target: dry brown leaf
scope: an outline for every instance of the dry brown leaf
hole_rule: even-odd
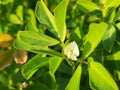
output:
[[[2,42],[0,42],[0,46],[3,47],[7,48],[12,46],[12,45]]]
[[[3,42],[13,40],[13,37],[9,34],[0,34],[0,42]]]
[[[14,59],[17,64],[22,64],[26,62],[28,58],[28,56],[26,52],[27,51],[21,50],[16,50],[14,54]]]
[[[13,55],[14,51],[12,50],[6,50],[8,51],[1,52],[0,55],[0,71],[4,69],[4,68],[9,66],[9,64],[10,66],[13,60]]]

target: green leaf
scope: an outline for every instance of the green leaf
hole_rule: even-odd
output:
[[[55,21],[58,31],[59,32],[61,41],[63,42],[65,38],[66,34],[66,24],[65,23],[66,17],[67,5],[69,0],[64,0],[55,8],[54,17]],[[62,19],[61,20],[61,18],[62,18]]]
[[[79,65],[73,75],[65,89],[66,90],[80,90],[80,89],[79,86],[80,88],[80,83],[81,77],[82,69],[81,65]]]
[[[119,8],[114,18],[114,23],[115,21],[120,19],[120,8]]]
[[[11,14],[9,18],[9,21],[14,24],[23,24],[23,23],[15,14]]]
[[[109,73],[100,63],[96,62],[90,62],[89,65],[88,69],[89,71],[89,83],[92,89],[95,90],[118,90],[118,88],[115,82],[112,78]]]
[[[19,5],[16,10],[16,14],[19,18],[22,22],[23,20],[23,6],[21,5]]]
[[[13,1],[15,0],[1,0],[0,3],[1,4],[5,5],[11,3],[15,2]]]
[[[60,65],[63,59],[62,57],[58,57],[54,56],[56,57],[51,57],[49,61],[49,66],[50,72],[54,74]]]
[[[0,77],[0,84],[1,82],[0,86],[1,85],[8,86],[9,84],[9,76],[7,74],[9,73],[7,73],[3,71],[3,73],[1,70]],[[0,87],[1,89],[1,86]]]
[[[69,80],[69,77],[64,77],[62,76],[57,78],[57,83],[59,86],[59,90],[65,90],[65,88]],[[63,82],[64,82],[64,83],[63,84]]]
[[[60,42],[58,41],[57,40],[42,33],[33,31],[19,31],[17,35],[18,39],[20,39],[24,42],[28,43],[28,44],[42,47],[43,45],[43,47],[56,45],[57,44]]]
[[[18,49],[21,49],[29,51],[33,51],[33,52],[37,50],[47,50],[47,47],[43,47],[36,45],[32,45],[24,41],[19,38],[17,38],[14,43],[14,47]]]
[[[53,56],[56,56],[61,57],[62,55],[62,54],[54,50],[48,49],[47,50],[43,49],[41,50],[34,50],[34,52],[45,54]]]
[[[109,52],[111,52],[112,48],[113,47],[116,36],[116,32],[114,26],[112,25],[110,25],[107,29],[104,35],[103,40],[103,45],[105,49]]]
[[[55,77],[53,73],[49,72],[47,72],[46,74],[45,72],[43,79],[44,77],[45,84],[48,86],[49,90],[56,90],[57,87],[55,86],[57,86]]]
[[[105,8],[114,7],[118,7],[119,4],[120,6],[120,0],[107,0],[105,3]]]
[[[120,71],[118,69],[117,72],[119,81],[120,79]]]
[[[2,24],[0,22],[0,34],[4,33],[3,32],[2,28]]]
[[[9,88],[7,86],[0,84],[0,88],[3,90],[9,90]]]
[[[32,45],[23,41],[19,38],[18,37],[16,41],[15,39],[14,46],[15,48],[25,50],[36,53],[40,53],[54,56],[62,56],[61,53],[55,51],[50,49],[47,47],[35,45]]]
[[[116,26],[118,29],[119,31],[120,29],[120,23],[117,23]]]
[[[106,57],[108,61],[109,60],[120,60],[120,51],[117,52],[111,55],[109,55]]]
[[[42,82],[37,82],[33,84],[28,87],[27,86],[27,90],[49,90],[49,88]]]
[[[83,41],[82,42],[83,32],[80,28],[76,27],[78,28],[75,28],[75,29],[72,33],[71,37],[73,41],[74,41],[80,46],[81,46]]]
[[[65,22],[66,18],[66,14],[68,2],[70,0],[63,0],[55,9],[54,17],[52,14],[48,9],[47,7],[42,0],[37,3],[35,11],[37,19],[39,20],[39,22],[46,26],[50,32],[54,34],[55,36],[59,38],[61,42],[63,42],[65,38],[66,34],[66,27]],[[61,18],[62,16],[62,20]]]
[[[67,65],[66,62],[63,61],[58,69],[58,73],[59,72],[69,75],[68,74],[70,75],[73,74],[73,71],[68,63]],[[70,78],[68,77],[67,77],[68,79]],[[65,76],[64,78],[66,78]]]
[[[107,27],[107,24],[102,22],[102,23],[97,24],[95,23],[90,24],[88,33],[85,40],[84,45],[83,54],[82,58],[84,59],[88,57],[94,50],[100,42],[104,34]]]
[[[108,23],[114,23],[115,22],[114,19],[116,15],[116,9],[114,9],[109,11],[111,12],[106,14],[110,16],[108,16],[109,18]]]
[[[26,18],[28,22],[30,21],[33,22],[36,26],[36,19],[34,11],[31,9],[27,9],[26,14],[27,12]]]
[[[25,30],[34,31],[38,32],[39,31],[33,22],[32,21],[26,25]]]
[[[99,10],[99,9],[98,5],[93,2],[89,0],[78,0],[77,2],[80,7],[80,8],[83,12],[88,13],[95,10]]]
[[[105,4],[106,0],[98,0],[101,2],[99,3]]]
[[[49,29],[51,33],[53,33],[56,37],[60,37],[58,35],[58,31],[55,23],[54,18],[52,14],[48,9],[42,0],[40,1],[38,1],[36,5],[35,14],[40,23],[41,23],[46,26],[47,29],[48,27],[48,31]]]
[[[43,57],[42,58],[41,54],[38,54],[31,59],[23,66],[22,67],[22,76],[23,74],[24,78],[29,79],[38,69],[47,65],[48,65],[49,61],[49,58]]]

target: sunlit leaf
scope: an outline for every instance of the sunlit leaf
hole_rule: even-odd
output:
[[[26,62],[28,58],[26,51],[22,50],[16,50],[14,54],[14,59],[17,64],[22,64]]]
[[[19,5],[16,10],[16,14],[21,21],[23,21],[23,6],[21,5]]]
[[[43,47],[56,45],[57,44],[60,42],[58,41],[57,40],[42,33],[33,31],[19,31],[17,36],[18,38],[18,39],[22,40],[22,41],[27,43],[28,44],[36,46],[38,46],[42,47],[43,45]],[[17,44],[19,44],[18,42]]]
[[[37,31],[38,32],[39,31],[33,22],[32,21],[30,22],[26,25],[25,30],[33,31]]]
[[[91,25],[90,23],[88,34],[86,36],[84,44],[83,55],[82,57],[85,58],[89,56],[94,50],[100,42],[101,40],[102,39],[107,27],[107,24],[106,23],[102,23],[96,24],[97,23],[92,23]]]
[[[54,16],[55,22],[60,36],[61,41],[63,42],[65,38],[66,34],[66,23],[65,25],[66,17],[67,5],[69,0],[63,0],[55,9]],[[62,16],[62,20],[61,18]]]
[[[120,5],[120,0],[113,0],[115,1],[111,0],[106,0],[105,4],[105,8],[112,7],[118,7],[116,6]]]
[[[80,7],[80,8],[83,12],[88,13],[95,10],[99,10],[99,6],[93,2],[89,0],[78,0],[77,2]]]
[[[106,56],[107,60],[120,60],[120,51],[117,52],[111,55]]]
[[[79,65],[71,78],[65,89],[66,90],[80,90],[80,85],[81,75],[82,69],[81,65]]]
[[[14,46],[15,48],[25,50],[36,53],[41,53],[54,56],[62,56],[61,53],[58,52],[50,49],[47,47],[35,45],[32,45],[21,40],[22,39],[17,39],[14,44]]]
[[[45,28],[49,28],[47,29],[51,31],[50,32],[54,34],[56,37],[60,38],[61,42],[63,42],[65,38],[66,34],[66,27],[65,23],[66,17],[66,12],[67,8],[68,0],[64,0],[55,8],[54,17],[47,7],[43,1],[43,0],[39,1],[37,2],[39,3],[37,3],[35,11],[37,19],[40,20],[38,21],[47,27]],[[62,20],[61,18],[62,16]]]
[[[23,24],[23,22],[16,16],[18,15],[12,14],[11,14],[9,18],[9,21],[14,24]]]
[[[90,62],[89,65],[91,66],[88,67],[89,73],[89,83],[91,88],[97,90],[118,90],[118,87],[114,80],[112,78],[108,71],[104,68],[104,66],[97,62]]]
[[[27,9],[27,13],[26,18],[28,21],[29,23],[29,21],[34,23],[35,26],[36,24],[36,20],[34,11],[31,9]]]
[[[61,56],[61,54],[60,53],[55,51],[48,48],[48,46],[52,46],[57,44],[60,42],[58,41],[57,40],[46,35],[40,32],[30,31],[22,31],[18,33],[18,38],[17,39],[14,43],[14,47],[16,48],[25,50],[37,53],[45,53],[50,55]]]
[[[116,10],[115,9],[111,10],[112,11],[108,14],[110,14],[109,17],[108,23],[114,23],[114,19],[116,15]]]
[[[101,2],[99,3],[105,4],[107,0],[98,0]]]
[[[35,12],[36,16],[40,23],[41,23],[46,26],[47,29],[48,27],[48,31],[49,29],[51,33],[52,33],[57,37],[59,37],[57,32],[58,32],[54,19],[53,15],[52,14],[47,7],[43,1],[44,0],[39,1],[37,2]]]
[[[1,4],[5,5],[11,3],[15,2],[13,1],[15,0],[1,0],[0,3]]]
[[[120,29],[120,23],[117,23],[116,26],[118,29],[119,31]]]
[[[118,74],[118,78],[120,81],[120,71],[118,69],[117,74]]]

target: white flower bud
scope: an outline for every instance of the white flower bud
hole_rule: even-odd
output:
[[[64,54],[70,59],[76,61],[77,60],[77,56],[79,56],[79,50],[77,45],[75,41],[72,42],[66,46],[64,50]]]

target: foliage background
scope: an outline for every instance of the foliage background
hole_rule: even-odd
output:
[[[52,57],[44,54],[38,53],[39,51],[35,50],[36,53],[32,52],[31,53],[32,49],[28,50],[26,45],[26,47],[19,44],[19,37],[23,35],[26,39],[28,34],[27,32],[21,32],[27,29],[33,29],[38,30],[53,38],[58,40],[48,28],[43,25],[35,14],[35,8],[38,0],[1,0],[0,3],[0,49],[0,89],[5,90],[11,90],[9,89],[18,90],[58,90],[64,90],[66,87],[66,90],[72,90],[72,88],[79,90],[79,86],[81,90],[88,90],[95,89],[101,90],[101,87],[108,88],[104,90],[113,90],[109,87],[107,85],[106,81],[111,82],[113,85],[114,90],[117,90],[120,88],[120,30],[120,1],[116,0],[112,1],[113,0],[69,0],[69,3],[67,7],[66,20],[66,24],[67,30],[65,39],[64,44],[59,44],[52,46],[48,46],[52,49],[58,52],[58,54],[55,52],[45,52],[47,53],[51,53],[54,55],[59,57]],[[78,62],[73,62],[75,61],[68,60],[66,56],[64,56],[62,51],[63,47],[65,45],[71,42],[71,41],[75,41],[78,46],[80,51],[80,55],[78,58]],[[45,4],[52,13],[53,14],[56,7],[62,0],[44,0]],[[27,65],[31,66],[29,68],[34,70],[27,75],[25,71],[23,71],[28,69],[23,66]],[[100,74],[93,70],[93,68],[89,68],[89,63],[93,65],[100,73]],[[54,65],[58,64],[59,65],[53,68],[53,74],[48,71],[52,71],[49,66],[53,64]],[[40,63],[40,65],[37,69],[32,69],[38,64],[36,63]],[[17,37],[18,43],[16,46],[13,45]],[[88,41],[92,44],[92,48],[86,43]],[[48,62],[48,57],[52,63],[49,65]],[[39,62],[38,59],[41,59],[45,62]],[[21,49],[27,50],[27,55],[25,51],[21,51]],[[27,63],[27,62],[32,61],[36,61],[37,62]],[[16,56],[18,62],[14,61]],[[97,42],[97,38],[100,38],[100,41]],[[31,25],[35,25],[35,28],[31,27]],[[101,29],[103,31],[97,31],[97,29]],[[21,59],[24,61],[20,64]],[[73,75],[71,82],[69,81]],[[25,61],[28,56],[28,61]],[[106,70],[109,72],[106,75]],[[103,80],[98,78],[103,77]],[[39,42],[35,43],[39,45]],[[62,53],[62,59],[60,58]],[[59,59],[59,62],[55,61]],[[101,85],[102,82],[105,85]],[[111,76],[112,78],[114,81],[111,80]],[[104,35],[102,38],[102,33]],[[107,30],[105,31],[106,26]],[[18,33],[19,30],[21,33]],[[34,73],[33,76],[31,73]],[[25,64],[22,63],[26,62]],[[76,85],[72,84],[75,83]],[[110,79],[109,77],[110,74]],[[117,84],[117,89],[116,87]],[[35,74],[34,71],[35,70]]]

